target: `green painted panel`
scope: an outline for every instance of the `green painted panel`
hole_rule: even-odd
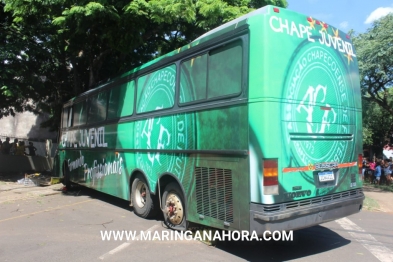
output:
[[[249,17],[251,47],[249,82],[249,94],[250,102],[249,111],[251,168],[251,201],[270,204],[284,201],[297,200],[361,187],[357,167],[339,169],[337,177],[337,185],[329,185],[321,186],[315,179],[317,172],[304,170],[296,172],[287,170],[296,168],[309,167],[313,169],[320,163],[354,163],[361,152],[362,139],[361,134],[361,114],[360,89],[356,53],[348,36],[336,28],[315,19],[283,9],[277,14],[270,9],[266,15]],[[264,195],[262,184],[263,158],[279,158],[279,195]],[[307,191],[306,195],[293,198],[294,187]],[[356,183],[352,183],[355,175]]]

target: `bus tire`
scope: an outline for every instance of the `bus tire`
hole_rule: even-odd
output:
[[[169,227],[175,229],[186,230],[186,220],[185,203],[182,191],[179,185],[174,182],[170,182],[165,188],[162,198],[162,210],[165,224]]]
[[[69,172],[68,163],[69,162],[65,161],[63,163],[62,169],[63,177],[62,182],[64,186],[65,186],[67,190],[71,189],[71,183],[70,176]]]
[[[131,196],[132,200],[134,213],[139,216],[143,218],[148,218],[153,217],[156,213],[156,208],[154,199],[153,199],[146,181],[142,174],[138,174],[134,180],[132,184],[131,192]]]

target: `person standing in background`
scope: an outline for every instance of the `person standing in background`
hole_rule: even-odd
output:
[[[10,150],[11,146],[9,142],[10,140],[9,136],[8,138],[7,136],[6,141],[3,142],[2,147],[2,153],[4,154],[8,154],[6,155],[10,154]]]
[[[34,147],[33,142],[29,142],[28,148],[27,146],[29,152],[28,153],[27,155],[30,156],[36,156],[36,152],[35,151],[37,150],[35,146]]]
[[[24,156],[25,154],[25,146],[23,141],[19,141],[15,151],[15,155],[17,155]]]
[[[10,151],[8,152],[12,155],[15,155],[18,145],[18,139],[15,138],[13,143],[9,144],[11,145],[10,147]]]
[[[374,171],[375,180],[374,182],[378,185],[380,184],[380,180],[382,175],[382,169],[381,164],[382,166],[382,161],[378,159],[376,163],[375,172]]]

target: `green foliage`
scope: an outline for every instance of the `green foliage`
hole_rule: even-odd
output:
[[[393,15],[390,14],[375,22],[371,28],[366,33],[353,36],[353,40],[357,53],[358,58],[361,83],[361,87],[363,98],[363,117],[364,127],[363,134],[366,144],[382,145],[389,133],[393,131],[393,91],[391,88],[393,84]]]
[[[363,126],[363,144],[366,145],[373,145],[373,134],[374,134],[372,130],[372,129],[367,126]]]
[[[363,109],[363,141],[365,145],[383,145],[386,140],[388,139],[389,135],[392,130],[393,120],[393,115],[386,111],[385,109],[375,102],[371,100],[363,99],[362,103]],[[393,89],[388,89],[387,92],[389,97],[393,97]]]
[[[375,22],[371,28],[366,33],[357,35],[353,39],[357,52],[361,81],[362,94],[366,100],[373,101],[382,107],[385,111],[385,112],[393,115],[393,101],[392,94],[386,91],[393,86],[393,44],[393,14],[390,14]]]

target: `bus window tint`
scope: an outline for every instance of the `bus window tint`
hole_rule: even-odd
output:
[[[110,90],[108,110],[108,119],[118,118],[121,117],[128,116],[133,114],[134,98],[134,91],[135,85],[134,81],[130,81],[132,82],[125,83],[121,85]]]
[[[74,110],[73,117],[73,126],[77,126],[81,125],[86,124],[87,113],[86,106],[87,105],[86,101],[81,101],[83,102],[78,103],[73,106],[74,107],[73,112]]]
[[[107,92],[105,91],[106,92],[101,92],[91,97],[89,100],[90,105],[89,106],[88,119],[88,123],[91,123],[100,121],[104,121],[106,119],[106,115],[107,109],[106,111],[107,103]]]
[[[68,115],[70,108],[71,107],[68,107],[63,109],[62,122],[62,127],[64,128],[69,126],[68,123]]]
[[[181,71],[180,82],[181,80],[180,89],[180,102],[185,103],[193,101],[205,99],[207,98],[206,93],[207,71],[206,67],[207,63],[207,54],[195,57],[181,64]]]
[[[242,47],[240,41],[234,42],[214,50],[209,53],[208,68],[208,98],[211,98],[223,96],[236,94],[240,93],[241,89],[242,71]]]
[[[137,113],[151,112],[152,111],[169,108],[173,107],[174,103],[174,98],[176,78],[176,67],[174,64],[138,78],[137,83]]]
[[[67,127],[71,127],[72,126],[73,110],[72,111],[73,107],[69,107],[68,116],[67,123]]]

